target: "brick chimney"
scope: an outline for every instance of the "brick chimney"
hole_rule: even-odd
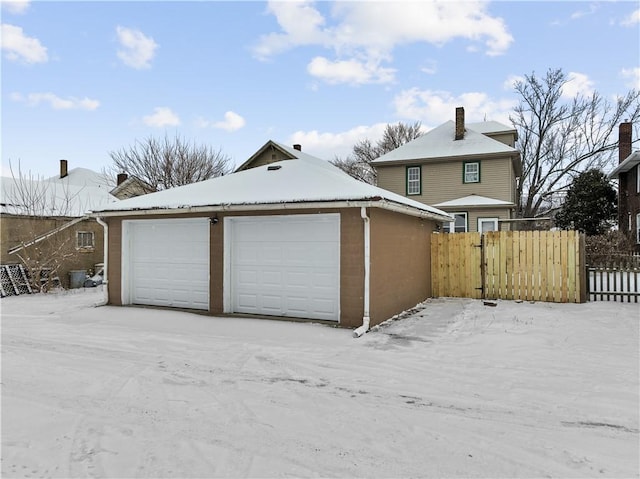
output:
[[[60,162],[60,179],[64,178],[68,176],[68,164],[67,160],[63,159],[61,159]]]
[[[622,163],[632,152],[632,123],[625,121],[619,125],[619,163]]]
[[[464,138],[465,127],[464,108],[462,107],[457,107],[455,111],[455,140],[460,140]]]
[[[117,175],[117,186],[121,185],[122,183],[128,179],[128,175],[125,173],[121,173]]]
[[[301,151],[302,149],[302,145],[300,144],[294,144],[293,147],[295,150]]]

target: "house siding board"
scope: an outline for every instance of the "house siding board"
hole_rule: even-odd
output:
[[[435,222],[371,207],[369,213],[371,220],[371,300],[370,306],[371,326],[376,325],[413,306],[431,296],[430,238],[435,226]]]
[[[485,134],[485,135],[510,147],[515,148],[515,138],[513,133],[508,133],[497,133]]]
[[[438,162],[423,163],[422,172],[422,195],[412,195],[411,198],[426,204],[432,205],[473,194],[484,196],[504,201],[515,202],[515,183],[504,178],[513,178],[513,168],[510,158],[492,158],[472,161],[481,161],[481,182],[462,184],[463,163],[469,160],[463,159]],[[378,186],[401,195],[406,195],[406,169],[405,165],[378,166]]]

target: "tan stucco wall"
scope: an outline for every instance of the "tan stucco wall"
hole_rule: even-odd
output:
[[[46,258],[54,256],[62,262],[57,272],[63,287],[69,287],[69,271],[81,269],[93,271],[95,264],[103,262],[104,240],[103,229],[94,219],[87,219],[21,251],[20,256],[39,259],[40,263],[47,264]],[[20,257],[16,254],[9,255],[7,251],[23,242],[27,243],[36,239],[41,235],[56,229],[76,218],[67,218],[51,217],[43,218],[1,214],[0,219],[0,264],[6,264],[21,263]],[[94,236],[94,249],[78,249],[76,235],[79,231],[92,232]]]
[[[430,297],[431,292],[430,236],[436,224],[432,221],[375,208],[369,209],[371,220],[371,324],[376,325]]]
[[[422,173],[422,194],[408,196],[412,199],[431,205],[474,194],[514,203],[516,194],[515,186],[515,178],[511,159],[507,158],[481,159],[481,183],[463,183],[463,160],[452,160],[436,162],[380,166],[376,167],[378,177],[378,186],[406,197],[406,167],[421,165]]]

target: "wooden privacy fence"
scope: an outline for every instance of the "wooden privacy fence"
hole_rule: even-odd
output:
[[[482,234],[478,233],[432,234],[431,242],[432,280],[433,295],[444,297],[464,297],[480,299],[501,299],[558,302],[586,302],[586,281],[584,257],[584,236],[574,231],[514,231],[499,231]]]

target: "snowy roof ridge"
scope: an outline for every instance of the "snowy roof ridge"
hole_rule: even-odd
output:
[[[372,163],[377,164],[393,162],[417,160],[440,159],[463,156],[496,154],[517,155],[518,151],[514,148],[470,128],[466,129],[464,138],[460,140],[454,140],[455,123],[450,120],[419,137],[375,159]]]
[[[88,211],[105,206],[119,200],[109,193],[110,187],[106,176],[85,168],[74,168],[63,178],[56,176],[43,179],[38,178],[12,177],[4,176],[0,178],[0,211],[7,214],[22,215],[73,217],[84,216]]]
[[[358,181],[324,160],[309,155],[299,161],[284,160],[267,165],[240,171],[227,175],[191,184],[125,200],[94,210],[94,213],[126,211],[183,209],[193,207],[227,207],[253,205],[269,205],[289,203],[337,202],[354,201],[377,201],[397,204],[444,219],[449,218],[448,214],[438,209],[372,185]]]
[[[474,194],[466,196],[432,205],[435,207],[455,207],[464,206],[468,207],[479,206],[515,206],[512,202],[496,199]]]

